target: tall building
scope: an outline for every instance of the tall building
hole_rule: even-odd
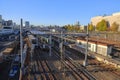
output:
[[[13,25],[13,21],[11,20],[7,20],[9,21],[5,21],[7,22],[7,26],[9,26]]]
[[[29,21],[26,21],[25,23],[25,27],[30,27],[30,25]]]
[[[109,23],[110,27],[112,24],[112,23],[116,22],[119,26],[118,32],[119,30],[120,32],[120,12],[116,13],[111,14],[113,15],[105,16],[98,16],[91,18],[91,21],[94,26],[96,26],[98,22],[99,22],[104,19],[105,20]]]
[[[4,26],[9,26],[13,25],[13,24],[12,20],[4,21],[3,19],[2,24]]]
[[[2,15],[0,15],[0,33],[2,34],[6,34],[13,33],[13,21],[11,20],[7,20],[7,21],[2,19]]]
[[[0,15],[0,31],[2,28],[2,15]]]

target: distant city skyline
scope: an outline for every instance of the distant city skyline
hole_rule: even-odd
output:
[[[90,1],[88,0],[1,0],[0,3],[0,15],[2,15],[2,18],[6,20],[12,20],[18,24],[20,24],[20,18],[23,18],[24,21],[28,21],[31,23],[29,24],[38,25],[59,25],[74,24],[78,21],[79,21],[81,25],[88,25],[86,24],[90,23],[90,19],[93,17],[106,14],[107,15],[111,15],[113,13],[120,12],[120,4],[119,6],[120,1],[118,0],[108,0],[110,1],[100,0],[101,1],[95,0]]]

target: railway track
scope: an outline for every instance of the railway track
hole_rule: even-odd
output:
[[[44,59],[43,61],[43,57],[41,57],[40,53],[41,55],[41,51],[37,50],[34,50],[33,58],[32,65],[31,76],[31,80],[57,80],[55,76],[52,72],[51,69],[48,64],[46,60]]]
[[[94,68],[93,72],[91,69],[91,71],[86,68],[85,69],[82,65],[81,66],[79,62],[74,62],[74,58],[73,60],[72,57],[69,55],[74,55],[75,58],[79,57],[74,54],[70,54],[72,53],[68,54],[66,53],[63,58],[65,58],[61,60],[60,56],[58,52],[54,50],[52,50],[53,54],[57,59],[58,60],[60,61],[63,66],[61,68],[58,72],[56,71],[54,71],[54,70],[50,64],[49,62],[49,58],[48,60],[47,57],[43,54],[45,54],[44,51],[43,51],[39,49],[35,49],[34,51],[32,65],[33,69],[31,73],[32,73],[31,76],[31,80],[68,80],[68,78],[64,79],[62,76],[61,79],[59,79],[57,78],[61,76],[59,74],[63,73],[65,74],[63,75],[67,75],[68,72],[74,79],[69,78],[69,80],[99,80],[103,79],[103,80],[107,79],[105,80],[109,79],[107,78],[104,79],[99,77],[100,76],[94,77],[93,74],[95,74],[97,73],[95,72],[100,72],[96,74],[100,75],[102,76],[105,71],[106,72],[108,72],[112,74],[116,77],[119,78],[120,75],[115,69],[112,69],[108,66],[103,65],[103,63],[97,61],[91,58],[87,58],[89,59],[89,65],[96,66],[98,67],[92,67]],[[85,56],[81,56],[82,59]],[[89,73],[92,73],[92,76],[91,74]],[[105,75],[103,76],[104,77],[105,77]],[[56,73],[60,73],[58,74]]]
[[[40,53],[42,52],[40,50],[38,50],[39,61],[40,61],[42,68],[46,76],[47,80],[57,80],[57,79],[51,70],[51,68],[49,66],[47,60],[43,57],[43,59],[41,57]],[[41,59],[42,59],[42,60]]]
[[[95,68],[93,71],[93,72],[108,72],[114,75],[115,76],[117,77],[120,78],[119,76],[120,76],[120,71],[117,70],[117,69],[114,68],[113,66],[109,65],[107,65],[102,62],[96,60],[98,60],[88,57],[89,62],[87,63]],[[75,56],[76,58],[78,58],[78,55],[77,54],[70,54],[70,55]],[[81,54],[79,57],[79,58],[83,58],[85,56]],[[72,53],[75,51],[72,51]],[[95,68],[96,66],[97,68]],[[69,50],[69,49],[68,49]],[[69,53],[68,53],[69,54]],[[90,72],[91,72],[91,71]]]
[[[101,79],[101,77],[98,76],[102,75],[103,77],[106,77],[105,75],[107,75],[107,74],[112,74],[111,80],[114,80],[112,78],[117,78],[120,79],[120,71],[117,71],[117,69],[110,65],[107,65],[105,63],[98,61],[95,59],[94,58],[88,58],[89,61],[88,63],[91,67],[93,67],[93,70],[90,71],[89,69],[87,69],[91,73],[92,71],[93,75],[96,74],[96,72],[99,72],[99,74],[96,76],[99,77],[99,79]],[[77,57],[77,56],[76,56]],[[104,74],[104,75],[103,75]]]
[[[82,67],[82,66],[77,66],[76,63],[75,65],[73,60],[68,57],[70,56],[65,55],[65,60],[62,61],[62,62],[70,71],[71,69],[73,73],[73,77],[74,75],[75,79],[80,80],[96,80],[93,76],[88,73],[90,72],[88,72],[83,68]],[[61,57],[56,53],[56,55],[59,59]],[[77,68],[79,67],[79,69]],[[80,70],[80,68],[81,68],[81,69]]]
[[[104,63],[100,62],[95,59],[92,58],[88,56],[88,60],[89,68],[88,66],[86,67],[87,71],[88,72],[92,74],[95,78],[97,80],[119,80],[120,78],[120,70],[118,70],[113,67],[110,66],[112,65],[108,65]],[[68,55],[67,59],[70,55],[71,58],[73,58],[73,60],[75,59],[80,61],[75,62],[77,61],[74,62],[74,61],[70,61],[74,63],[72,64],[77,64],[75,65],[80,64],[81,64],[81,61],[82,63],[84,59],[84,55],[83,54],[79,54],[80,52],[75,51],[68,48],[66,49],[69,51],[65,51],[65,54],[69,54]]]
[[[97,66],[97,69],[93,72],[103,72],[101,73],[106,72],[108,72],[118,78],[120,78],[120,71],[117,71],[117,69],[110,65],[105,66],[107,65],[106,64],[98,62],[99,61],[93,60],[88,61],[90,62],[91,65],[91,63],[95,66]]]
[[[66,59],[79,71],[83,78],[83,80],[97,80],[92,76],[94,75],[92,75],[86,70],[84,69],[86,68],[84,68],[80,65],[76,63],[74,63],[73,59],[66,55]]]

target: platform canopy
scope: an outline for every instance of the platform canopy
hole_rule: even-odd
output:
[[[36,30],[31,30],[33,31],[29,31],[33,34],[45,34],[45,32],[38,31]]]
[[[43,32],[35,30],[31,30],[33,31],[29,31],[33,34],[38,35],[52,35],[50,34],[55,35],[61,35],[61,33],[59,32],[55,33],[51,32]],[[88,34],[84,33],[76,33],[72,32],[68,32],[66,33],[62,33],[62,35],[66,35],[75,36],[82,36],[84,37]]]

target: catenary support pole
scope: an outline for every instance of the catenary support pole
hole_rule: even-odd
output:
[[[23,20],[21,18],[20,23],[21,23],[20,28],[20,48],[21,60],[21,64],[20,73],[19,80],[22,80],[22,72],[23,74],[22,67],[23,67],[22,60],[23,54],[22,56],[23,50],[23,42],[22,37],[23,39],[22,34],[22,30],[23,24]]]
[[[83,63],[84,66],[87,66],[88,64],[87,58],[88,54],[88,38],[89,34],[88,30],[88,26],[87,25],[87,29],[86,40],[86,46],[85,57],[85,61]]]

